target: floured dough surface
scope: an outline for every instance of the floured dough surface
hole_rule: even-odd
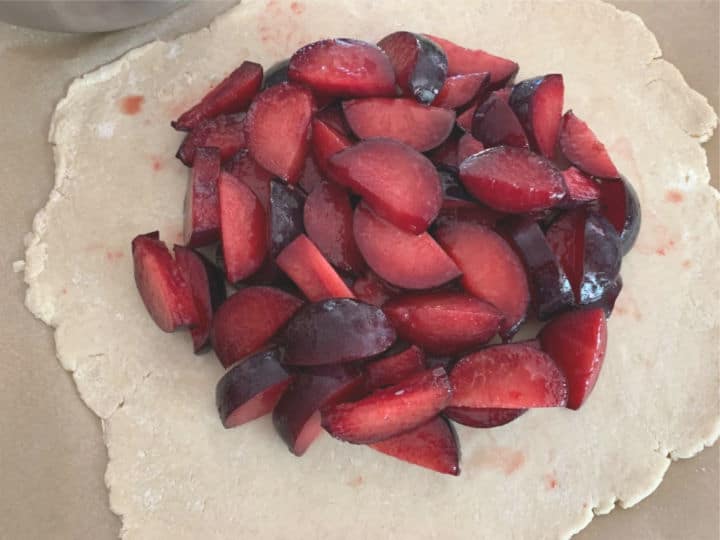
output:
[[[704,98],[690,89],[675,68],[661,59],[655,39],[637,17],[596,1],[457,1],[449,7],[434,1],[317,0],[305,2],[249,0],[217,19],[211,27],[169,43],[153,42],[74,82],[55,113],[51,134],[56,163],[56,184],[46,207],[38,213],[27,245],[27,307],[54,328],[59,360],[72,373],[84,402],[103,419],[110,460],[106,476],[112,510],[122,516],[125,539],[314,538],[567,539],[618,500],[624,507],[634,504],[657,488],[672,457],[689,457],[717,439],[720,426],[719,374],[720,235],[717,192],[711,188],[702,143],[710,136],[717,119]],[[307,42],[335,35],[373,41],[398,28],[433,33],[519,61],[519,78],[556,71],[565,75],[566,105],[587,121],[608,146],[619,169],[631,179],[642,200],[644,222],[638,243],[623,265],[624,289],[610,323],[608,354],[595,393],[581,411],[557,410],[532,411],[507,426],[487,431],[461,428],[463,474],[455,479],[413,467],[363,447],[342,444],[324,435],[301,460],[289,453],[266,418],[234,430],[223,430],[214,407],[214,387],[223,371],[213,355],[194,357],[188,334],[162,334],[146,313],[133,283],[130,241],[135,235],[157,229],[168,243],[179,242],[187,172],[173,156],[181,138],[168,123],[246,58],[261,62],[266,68]]]

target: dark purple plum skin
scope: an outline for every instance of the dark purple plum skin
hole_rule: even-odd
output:
[[[589,309],[599,307],[604,310],[606,317],[610,317],[617,299],[622,291],[623,283],[622,278],[619,274],[615,281],[605,287],[600,297],[594,302],[580,306],[584,309]]]
[[[599,214],[591,213],[586,218],[584,233],[584,250],[583,277],[580,284],[579,297],[580,304],[590,304],[600,301],[605,294],[606,289],[616,286],[615,282],[619,275],[622,259],[622,247],[620,238],[615,228],[609,221]]]
[[[441,187],[444,201],[445,200],[471,202],[476,202],[460,182],[457,171],[451,169],[446,167],[441,166],[436,168],[441,182]]]
[[[270,254],[275,257],[289,244],[300,235],[304,233],[303,211],[306,196],[302,191],[291,186],[280,180],[274,179],[271,181],[270,200],[270,232]]]
[[[206,271],[209,286],[210,300],[213,313],[215,313],[226,299],[227,295],[225,276],[224,270],[212,262],[204,255],[197,250],[193,250],[200,259]],[[221,248],[218,252],[222,253]]]
[[[635,190],[631,183],[622,176],[622,181],[626,191],[626,214],[624,226],[620,238],[622,246],[622,254],[625,255],[631,250],[639,234],[642,219],[641,210],[639,199]]]
[[[324,301],[305,305],[296,313],[279,335],[279,339],[286,351],[284,362],[293,365],[309,365],[332,364],[350,362],[374,356],[387,350],[396,341],[396,333],[381,308],[351,299],[330,299]]]
[[[266,71],[264,77],[262,85],[263,90],[288,81],[288,68],[290,60],[288,57],[287,59],[277,62]]]
[[[525,266],[530,279],[532,299],[539,320],[547,320],[553,315],[572,307],[574,300],[574,296],[571,285],[558,260],[549,246],[539,225],[530,218],[520,218],[508,223],[507,230],[509,237]]]
[[[491,96],[477,108],[474,114],[472,124],[472,135],[488,148],[504,145],[525,148],[529,146],[528,140],[521,123],[508,103],[496,96]]]
[[[642,217],[640,202],[634,187],[624,176],[619,180],[603,180],[600,185],[601,189],[601,196],[599,201],[592,206],[611,221],[620,235],[623,256],[627,254],[633,247],[640,232]],[[621,203],[622,207],[618,207]]]
[[[418,102],[428,105],[432,103],[442,87],[447,76],[448,62],[446,55],[442,48],[429,39],[419,34],[415,34],[418,43],[419,49],[416,65],[410,78],[410,86],[414,96]]]
[[[292,376],[281,363],[282,353],[278,348],[268,350],[256,353],[246,358],[229,368],[219,381],[216,387],[216,405],[223,425],[236,408],[240,407],[254,397],[276,385],[286,383]]]

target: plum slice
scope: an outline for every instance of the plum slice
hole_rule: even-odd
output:
[[[387,284],[382,280],[373,272],[369,270],[364,275],[356,279],[353,285],[352,289],[357,299],[366,303],[380,307],[388,300],[397,294],[397,290]]]
[[[260,268],[266,256],[267,246],[267,220],[265,211],[255,195],[244,183],[230,174],[224,171],[219,175],[218,186],[221,233],[223,252],[227,277],[232,284],[249,277]]]
[[[342,402],[362,397],[365,393],[365,379],[358,370],[344,366],[331,366],[335,369],[326,369],[317,374],[301,373],[297,375],[274,409],[273,422],[277,432],[285,442],[292,453],[298,456],[302,455],[322,431],[321,420],[321,409]]]
[[[591,304],[599,301],[607,294],[606,289],[615,287],[615,281],[619,275],[622,259],[622,250],[620,238],[615,229],[605,218],[598,214],[590,213],[585,221],[584,228],[584,245],[583,276],[579,285],[578,296],[579,304]]]
[[[374,139],[361,142],[332,156],[328,162],[332,179],[362,196],[378,215],[389,221],[395,226],[412,233],[422,233],[436,217],[442,203],[441,186],[435,167],[426,157],[404,144],[390,139]]]
[[[410,98],[366,98],[343,101],[343,108],[346,119],[354,134],[361,139],[367,139],[380,137],[393,139],[406,144],[421,152],[430,150],[438,146],[450,135],[455,123],[455,112],[447,109],[423,105]]]
[[[486,101],[479,105],[475,111],[472,122],[472,135],[488,147],[492,147],[504,145],[522,148],[529,148],[528,139],[522,126],[514,111],[508,103],[496,95],[491,95]]]
[[[225,299],[226,293],[224,277],[221,272],[201,255],[187,247],[175,245],[174,250],[175,260],[180,270],[189,284],[198,316],[198,323],[190,329],[195,354],[205,350],[209,344],[211,324],[214,312]]]
[[[345,441],[358,444],[372,444],[405,433],[423,424],[433,418],[449,403],[452,392],[448,377],[444,369],[440,369],[424,371],[411,376],[396,385],[375,391],[367,397],[355,402],[343,403],[324,409],[322,415],[322,425],[332,436]]]
[[[315,365],[345,363],[370,357],[382,353],[392,345],[396,338],[395,332],[382,310],[377,307],[351,299],[330,299],[324,301],[305,305],[293,317],[279,335],[280,342],[284,345],[286,352],[285,362],[294,365]]]
[[[578,169],[574,167],[570,167],[562,172],[567,191],[566,196],[562,205],[570,207],[597,200],[600,196],[600,188],[599,183],[587,176]]]
[[[172,332],[180,327],[188,326],[193,327],[199,323],[199,317],[192,294],[191,285],[163,242],[159,240],[159,233],[157,231],[136,236],[132,242],[132,249],[135,283],[148,312],[159,328],[166,332]]]
[[[376,274],[391,284],[406,289],[426,289],[439,286],[458,277],[461,272],[453,261],[427,232],[417,235],[408,233],[394,226],[373,213],[366,205],[362,204],[355,209],[354,224],[354,235],[358,246],[366,262]]]
[[[263,70],[262,66],[253,62],[245,61],[225,79],[216,86],[197,104],[180,116],[172,125],[177,130],[189,131],[195,128],[203,121],[223,114],[235,113],[246,110],[259,90],[263,79]]]
[[[599,211],[613,225],[620,236],[623,254],[627,254],[632,248],[639,234],[641,223],[641,209],[638,197],[631,183],[626,178],[621,178],[621,181],[602,181],[599,185]]]
[[[353,273],[358,273],[362,271],[365,265],[354,239],[353,230],[353,211],[348,191],[332,182],[321,181],[313,190],[307,198],[304,208],[304,225],[308,236],[317,246],[330,263],[342,271]]]
[[[464,74],[490,72],[490,80],[493,87],[498,88],[503,86],[514,77],[518,70],[518,64],[510,60],[493,55],[481,50],[473,50],[462,47],[448,40],[430,35],[427,36],[445,51],[448,61],[448,76]]]
[[[578,409],[586,400],[594,388],[603,364],[607,343],[607,326],[605,312],[600,308],[565,313],[555,318],[543,328],[538,337],[545,352],[556,362],[567,378],[568,391],[567,408]]]
[[[456,205],[451,202],[446,201],[445,205],[441,210],[440,214],[434,223],[435,231],[458,223],[465,223],[479,225],[493,229],[504,214],[478,204],[470,205]]]
[[[308,86],[316,93],[329,96],[348,97],[394,96],[396,92],[395,72],[387,55],[378,47],[369,43],[352,39],[326,39],[306,45],[294,53],[290,60],[288,75],[290,80]]]
[[[416,346],[411,346],[403,351],[370,363],[365,366],[368,385],[372,388],[378,388],[395,385],[412,375],[426,369],[424,361],[424,352]]]
[[[210,147],[217,148],[220,153],[221,160],[227,159],[246,146],[245,125],[246,114],[242,113],[230,115],[222,115],[202,122],[186,135],[177,152],[176,157],[184,164],[189,167],[193,165],[197,149],[201,147]]]
[[[262,84],[262,90],[288,82],[288,74],[290,59],[286,57],[286,59],[275,63],[265,72]]]
[[[464,106],[468,104],[486,88],[490,83],[490,74],[486,72],[482,73],[471,73],[452,76],[447,78],[433,103],[434,106],[452,109],[456,109]]]
[[[443,208],[472,207],[477,205],[475,201],[460,182],[456,172],[446,167],[438,167],[437,171],[440,179],[443,196]]]
[[[566,192],[562,174],[551,162],[524,148],[502,146],[486,150],[463,161],[460,166],[460,179],[469,192],[482,202],[495,209],[510,213],[527,213],[553,207],[562,200]]]
[[[459,460],[460,456],[459,442],[454,429],[451,424],[441,417],[436,417],[428,422],[408,432],[370,445],[373,449],[412,464],[417,465],[438,472],[456,476],[460,474]]]
[[[216,312],[211,329],[211,343],[222,365],[226,367],[231,365],[263,347],[303,304],[301,300],[281,290],[270,287],[247,287],[230,296]]]
[[[587,213],[585,209],[580,208],[566,212],[558,217],[547,230],[545,234],[547,242],[568,278],[577,301],[579,301],[579,289],[583,277],[585,224]]]
[[[519,326],[525,319],[530,297],[527,277],[522,262],[503,238],[488,228],[477,224],[462,222],[456,222],[437,229],[435,235],[439,242],[462,271],[461,283],[466,290],[480,299],[492,304],[505,316],[500,327],[501,335],[507,339],[513,335]]]
[[[477,139],[470,133],[466,133],[460,137],[458,144],[458,149],[457,153],[458,157],[458,163],[462,163],[467,158],[484,150],[485,148],[482,142]]]
[[[449,406],[455,407],[516,409],[566,406],[568,389],[566,378],[551,357],[533,347],[522,344],[509,344],[490,347],[464,357],[455,365],[450,374],[453,396]]]
[[[458,149],[460,137],[456,129],[455,132],[451,133],[448,137],[442,144],[425,154],[438,169],[443,168],[448,170],[457,171],[460,162],[458,154]]]
[[[286,181],[293,183],[297,181],[302,170],[309,151],[309,133],[314,104],[312,92],[302,86],[286,83],[282,83],[261,92],[253,102],[247,114],[246,121],[247,146],[253,159],[265,169]]]
[[[185,244],[191,247],[197,247],[211,244],[218,241],[220,237],[220,226],[218,192],[218,179],[220,172],[220,155],[218,149],[201,147],[197,149],[196,155],[190,175],[184,206],[184,226],[183,235]]]
[[[404,31],[399,31],[386,36],[378,43],[378,47],[386,53],[393,67],[397,83],[404,95],[412,96],[420,103],[428,105],[436,98],[446,78],[448,63],[444,51],[435,43],[422,35]]]
[[[331,125],[315,117],[312,122],[312,144],[313,156],[318,167],[321,172],[327,175],[328,167],[328,161],[331,156],[353,145],[349,137],[333,128]]]
[[[516,419],[526,412],[527,409],[488,408],[448,407],[443,411],[443,415],[449,419],[469,427],[480,428],[491,428],[505,425]]]
[[[272,178],[272,174],[265,170],[252,159],[246,149],[242,149],[230,159],[223,163],[223,169],[237,178],[250,188],[256,196],[267,213],[270,211],[270,182]]]
[[[532,300],[539,319],[546,320],[554,314],[572,306],[574,302],[573,291],[569,280],[538,224],[530,218],[522,218],[508,225],[508,233],[517,251],[525,266],[531,285]]]
[[[539,149],[540,153],[548,159],[553,159],[559,135],[564,99],[564,82],[561,74],[550,74],[522,81],[514,86],[509,98],[509,103],[520,121],[532,142],[534,148]]]
[[[589,175],[607,179],[620,179],[620,175],[610,157],[605,146],[600,142],[595,134],[586,123],[575,115],[571,109],[563,115],[560,129],[559,140],[561,149],[566,158],[574,165]]]
[[[461,113],[457,114],[456,121],[456,126],[464,132],[469,133],[472,131],[472,125],[475,113],[477,109],[477,105],[472,105],[465,110]]]
[[[269,230],[270,242],[270,255],[276,257],[283,249],[304,232],[303,221],[303,214],[306,195],[303,192],[281,181],[272,179],[270,183],[270,226]]]
[[[383,310],[396,330],[399,338],[419,346],[430,354],[455,354],[467,351],[488,341],[498,332],[503,316],[494,306],[482,300],[464,293],[441,292],[409,294],[392,299],[383,306]]]
[[[317,184],[318,185],[323,179],[323,175],[317,165],[314,157],[312,153],[306,158],[304,167],[298,181],[299,187],[306,193],[311,193]]]
[[[315,302],[331,298],[354,298],[353,294],[341,278],[311,240],[303,234],[299,234],[279,255],[276,260],[277,264],[293,281],[310,301]]]
[[[281,363],[281,352],[275,348],[259,352],[230,367],[217,383],[216,390],[216,404],[220,418],[225,428],[231,428],[236,427],[261,417],[271,412],[292,380],[292,376]]]

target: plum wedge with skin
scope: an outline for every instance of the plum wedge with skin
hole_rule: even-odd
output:
[[[156,231],[136,236],[132,241],[132,251],[135,283],[148,312],[160,329],[166,332],[172,332],[181,327],[193,327],[199,323],[199,317],[192,293],[191,285],[163,242],[159,240],[159,233]]]
[[[302,233],[286,247],[278,256],[276,260],[277,264],[294,282],[312,303],[331,298],[353,298],[354,296],[352,292],[326,259],[314,243]]]
[[[218,180],[220,173],[220,155],[218,149],[201,147],[197,149],[196,155],[190,175],[185,198],[183,239],[186,245],[192,247],[204,246],[217,242],[220,237],[220,225],[218,191]]]
[[[273,179],[270,183],[269,251],[271,256],[275,257],[293,241],[304,232],[303,219],[304,206],[306,197],[302,191],[281,181]]]
[[[481,93],[484,89],[490,85],[490,74],[486,72],[482,73],[471,73],[453,76],[447,78],[433,104],[434,106],[452,109],[460,108],[468,104]]]
[[[389,139],[373,139],[363,141],[332,156],[328,162],[331,179],[348,188],[362,197],[378,215],[400,228],[414,234],[422,233],[436,217],[442,204],[440,180],[433,164],[424,156],[405,144]]]
[[[478,106],[474,113],[471,128],[472,135],[487,147],[492,147],[504,145],[521,148],[528,148],[529,144],[526,134],[519,120],[510,105],[504,100],[496,95],[491,95],[487,100]]]
[[[551,74],[522,81],[514,86],[509,98],[509,104],[519,119],[532,143],[533,148],[537,148],[544,157],[550,159],[554,157],[559,134],[564,102],[564,82],[561,74]]]
[[[325,369],[320,373],[301,373],[296,376],[290,386],[278,402],[273,412],[273,423],[277,432],[285,442],[292,453],[301,457],[322,431],[321,420],[321,410],[337,403],[362,398],[366,393],[364,376],[355,368],[344,366],[333,366],[329,369]]]
[[[577,301],[579,301],[579,289],[583,277],[585,225],[587,217],[587,211],[583,208],[578,208],[562,214],[550,225],[545,234],[547,242],[568,278]]]
[[[287,83],[282,83],[261,92],[256,98],[247,113],[246,122],[247,147],[254,160],[268,171],[288,182],[295,183],[301,173],[310,148],[308,138],[314,105],[313,95],[308,89],[301,86]]]
[[[430,150],[440,145],[450,134],[455,124],[455,112],[448,109],[423,105],[411,98],[365,98],[343,101],[343,108],[345,117],[354,134],[360,139],[383,138],[390,138],[406,144],[421,152]]]
[[[567,190],[567,194],[561,205],[568,207],[572,207],[597,200],[600,196],[600,184],[583,173],[578,169],[574,167],[570,167],[562,172],[563,177]]]
[[[511,337],[526,317],[530,296],[527,277],[522,262],[505,240],[498,234],[486,227],[466,222],[457,222],[437,229],[435,235],[439,242],[462,271],[461,283],[466,290],[477,297],[495,306],[505,316],[500,328],[501,335],[506,338]]]
[[[584,225],[584,243],[583,273],[578,292],[578,299],[580,304],[592,304],[601,300],[606,294],[607,289],[614,288],[616,280],[619,275],[622,259],[622,253],[621,240],[614,227],[601,215],[590,213],[587,218]]]
[[[426,369],[424,359],[424,354],[421,349],[413,345],[403,351],[367,364],[365,367],[367,378],[368,386],[375,389],[398,384],[408,377]]]
[[[470,133],[465,133],[460,139],[458,143],[458,149],[457,153],[458,157],[458,163],[462,163],[466,159],[484,150],[485,148],[482,142],[477,139]]]
[[[384,304],[383,310],[395,328],[399,338],[419,346],[431,354],[456,354],[470,350],[488,341],[498,332],[503,316],[494,306],[473,296],[463,293],[441,292],[401,295]]]
[[[247,109],[260,88],[263,78],[263,67],[256,63],[246,61],[215,87],[197,104],[180,116],[172,125],[177,130],[189,131],[198,126],[203,121],[224,114],[236,113]]]
[[[524,148],[502,146],[486,150],[467,159],[460,164],[460,179],[469,192],[481,202],[497,210],[509,213],[528,213],[554,207],[565,197],[566,190],[562,175],[552,163]]]
[[[600,142],[595,134],[586,123],[569,110],[563,115],[559,135],[560,147],[565,157],[574,165],[584,172],[592,176],[608,179],[620,179],[620,175],[612,161],[604,144]]]
[[[531,346],[520,344],[509,344],[490,347],[462,358],[453,368],[450,374],[453,396],[449,405],[453,407],[486,408],[501,408],[512,409],[566,406],[568,389],[566,378],[551,357]]]
[[[457,223],[464,223],[485,226],[483,227],[494,228],[498,222],[505,216],[501,213],[479,204],[471,205],[458,205],[446,203],[440,214],[434,223],[434,227],[436,231],[446,227],[451,226]]]
[[[538,337],[545,352],[556,362],[567,378],[568,388],[567,408],[578,409],[586,400],[594,388],[603,364],[607,343],[607,328],[606,317],[603,309],[598,308],[565,313],[555,318],[543,328]]]
[[[373,271],[369,270],[364,275],[355,280],[352,289],[357,299],[366,303],[380,307],[388,300],[398,294],[398,290],[392,287],[379,278]]]
[[[323,410],[322,425],[334,438],[357,444],[372,444],[405,433],[421,425],[435,417],[450,401],[452,392],[448,376],[443,368],[421,372],[412,376],[393,386],[378,390],[358,401],[339,404]]]
[[[432,162],[436,167],[441,168],[448,169],[456,172],[460,162],[458,154],[458,149],[460,136],[455,129],[442,144],[425,154]]]
[[[202,122],[186,135],[175,156],[184,164],[189,167],[193,166],[197,149],[201,147],[218,148],[221,160],[228,159],[246,146],[245,123],[246,114],[242,113],[230,115],[222,115]]]
[[[480,428],[491,428],[506,425],[519,417],[526,412],[527,409],[487,408],[449,407],[443,411],[443,415],[449,419],[469,427]]]
[[[422,35],[404,31],[399,31],[386,36],[378,43],[378,47],[386,53],[394,69],[397,84],[404,95],[411,96],[420,103],[428,105],[436,98],[446,78],[448,65],[444,51],[435,43]]]
[[[367,358],[384,352],[395,342],[396,334],[384,313],[377,307],[351,299],[332,299],[306,305],[295,314],[277,337],[286,350],[285,362],[290,365],[307,366],[350,362]]]
[[[621,178],[621,181],[603,181],[599,183],[599,196],[598,205],[600,213],[613,225],[620,236],[622,247],[623,255],[627,254],[632,248],[639,234],[641,223],[641,209],[638,197],[631,183],[626,178]]]
[[[459,464],[460,454],[459,442],[454,429],[451,424],[441,417],[436,417],[428,422],[406,433],[369,445],[373,449],[406,462],[438,472],[456,476],[460,474],[460,468]]]
[[[312,120],[312,146],[313,156],[319,170],[326,175],[328,174],[328,161],[331,156],[343,150],[352,146],[352,140],[343,133],[339,132],[328,123],[317,118]]]
[[[354,235],[359,249],[370,268],[379,276],[392,285],[406,289],[427,289],[442,285],[460,276],[461,272],[453,261],[427,232],[417,235],[405,232],[379,217],[362,203],[356,208],[354,218]]]
[[[267,213],[269,213],[270,207],[270,182],[272,178],[272,174],[265,170],[253,160],[246,149],[242,149],[223,164],[223,169],[240,180],[251,189],[256,196]]]
[[[327,39],[306,45],[294,53],[290,60],[288,75],[290,80],[307,86],[320,95],[347,97],[394,96],[396,91],[396,82],[394,69],[387,55],[379,47],[363,41],[351,39]]]
[[[247,287],[230,296],[217,311],[213,320],[211,338],[214,350],[223,366],[228,367],[248,355],[262,348],[293,315],[303,303],[300,299],[276,288],[268,287]]]
[[[281,352],[276,348],[257,353],[244,359],[229,368],[219,381],[216,387],[216,404],[220,418],[225,428],[231,428],[236,427],[261,417],[271,412],[292,380],[292,376],[281,363]]]

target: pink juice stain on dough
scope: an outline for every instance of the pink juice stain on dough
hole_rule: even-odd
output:
[[[523,452],[504,447],[486,447],[475,450],[470,456],[467,462],[469,467],[488,470],[496,470],[502,472],[508,476],[514,473],[524,464],[526,459]]]
[[[133,116],[140,113],[145,100],[144,96],[140,95],[129,95],[122,97],[119,101],[119,107],[122,113],[129,116]]]

